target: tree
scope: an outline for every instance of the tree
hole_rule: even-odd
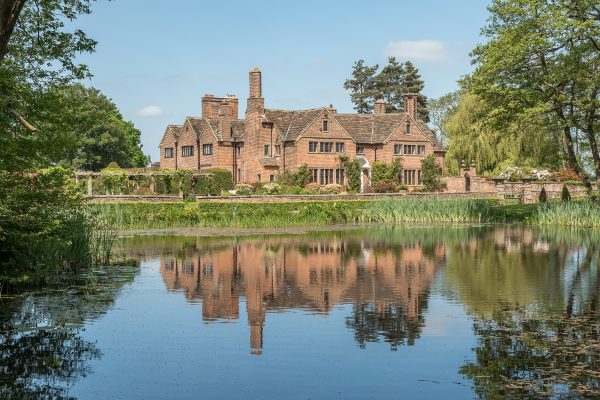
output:
[[[436,159],[435,155],[431,154],[424,158],[421,162],[422,166],[422,180],[423,186],[426,191],[440,191],[443,186],[440,178],[441,176],[441,172],[440,167]]]
[[[379,67],[377,64],[371,67],[367,66],[363,60],[359,60],[354,63],[352,74],[353,78],[345,81],[344,86],[345,89],[350,91],[351,100],[355,105],[354,109],[360,114],[371,112],[373,108],[374,97],[376,96],[376,85],[374,77]]]
[[[58,97],[61,101],[62,113],[62,120],[56,123],[48,124],[48,133],[63,137],[63,151],[56,155],[56,161],[60,164],[80,169],[97,171],[105,167],[111,162],[115,162],[122,167],[144,167],[149,163],[149,159],[141,150],[140,137],[141,133],[130,121],[125,121],[114,103],[95,88],[86,88],[79,84],[65,86],[60,88]]]
[[[417,114],[419,118],[426,122],[429,122],[429,115],[427,107],[427,97],[421,93],[424,88],[424,81],[422,80],[418,70],[409,60],[404,65],[404,73],[402,85],[402,92],[404,95],[409,94],[417,94]]]
[[[599,100],[600,78],[600,11],[595,0],[493,0],[489,8],[490,16],[483,32],[487,39],[485,43],[476,47],[472,54],[476,69],[463,83],[463,87],[482,97],[487,102],[504,111],[501,117],[521,114],[525,110],[535,110],[555,126],[550,130],[560,129],[561,135],[559,144],[563,147],[569,167],[581,175],[585,175],[580,156],[574,147],[573,135],[576,129],[584,133],[587,140],[587,151],[591,156],[596,177],[600,179],[600,156],[598,146],[600,104]]]
[[[446,154],[446,171],[450,174],[458,174],[460,163],[464,160],[474,160],[478,170],[484,173],[499,172],[509,166],[522,166],[555,169],[560,165],[560,151],[556,138],[559,134],[555,125],[548,121],[548,117],[533,110],[527,110],[519,115],[514,114],[509,117],[503,116],[503,109],[489,103],[481,97],[465,91],[460,97],[458,104],[454,111],[445,119],[442,127],[448,143],[448,150]]]
[[[429,121],[427,106],[427,98],[421,94],[424,87],[424,82],[421,78],[417,68],[409,61],[403,64],[398,62],[395,57],[389,57],[387,65],[378,72],[379,67],[376,63],[373,67],[366,66],[363,59],[355,62],[353,69],[353,78],[345,81],[344,88],[351,91],[351,99],[355,106],[354,108],[359,114],[372,112],[375,100],[385,99],[387,112],[404,111],[404,95],[409,94],[418,94],[417,105],[418,117],[426,122]]]
[[[429,99],[427,106],[429,113],[430,125],[435,133],[438,140],[443,144],[447,144],[447,139],[444,130],[444,124],[450,116],[456,109],[459,103],[460,93],[458,90],[447,94],[437,99]]]
[[[386,111],[389,112],[400,111],[404,109],[403,92],[404,68],[402,64],[397,61],[395,57],[388,57],[388,64],[382,68],[381,72],[375,76],[376,99],[383,99],[386,104]]]

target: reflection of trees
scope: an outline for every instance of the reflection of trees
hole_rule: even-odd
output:
[[[474,381],[476,393],[482,398],[488,399],[549,398],[600,398],[600,315],[596,312],[587,312],[582,315],[570,317],[566,316],[548,315],[530,317],[523,313],[504,318],[498,316],[493,320],[476,321],[475,332],[479,338],[478,346],[475,350],[475,361],[468,363],[459,371]]]
[[[352,316],[348,317],[346,321],[346,326],[354,331],[354,337],[359,346],[364,349],[367,342],[378,342],[382,339],[386,342],[390,344],[392,350],[397,350],[398,346],[405,345],[414,345],[415,341],[419,336],[424,323],[424,319],[422,315],[412,316],[407,315],[406,309],[402,305],[388,304],[378,306],[371,303],[367,303],[354,306]],[[427,297],[423,296],[420,300],[420,305],[423,312],[426,307],[427,301]]]
[[[123,285],[132,282],[139,269],[139,262],[124,265],[107,267],[102,269],[82,271],[36,294],[20,297],[4,302],[0,310],[0,399],[56,399],[69,398],[68,391],[76,380],[90,372],[89,361],[100,357],[101,353],[94,343],[85,340],[81,335],[81,325],[87,320],[97,318],[104,314],[113,303]]]
[[[463,366],[460,372],[474,381],[476,394],[485,399],[522,398],[600,398],[600,324],[599,301],[600,285],[599,250],[595,242],[583,247],[574,247],[574,242],[565,242],[562,236],[558,242],[550,241],[544,252],[538,254],[530,248],[522,248],[514,254],[496,243],[495,251],[479,245],[474,253],[469,255],[451,251],[447,272],[454,284],[468,309],[476,315],[474,330],[478,339],[474,360]],[[484,288],[475,293],[469,288],[480,284]],[[473,271],[470,276],[461,276],[469,270]],[[503,305],[490,308],[490,303]],[[475,258],[480,262],[479,266],[474,264]],[[484,252],[498,253],[492,256]]]
[[[25,333],[20,333],[13,331],[4,332],[0,339],[0,398],[7,399],[45,399],[62,398],[66,395],[69,388],[80,376],[84,376],[91,371],[87,361],[100,357],[100,351],[94,344],[81,338],[77,329],[60,327],[50,329],[36,330]]]

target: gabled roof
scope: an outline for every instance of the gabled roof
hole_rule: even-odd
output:
[[[178,140],[181,133],[182,126],[180,125],[168,125],[162,138],[160,142],[159,146],[162,144],[167,134],[171,134],[176,142]]]
[[[283,140],[288,141],[296,140],[304,131],[319,115],[325,108],[317,108],[319,109],[297,110],[283,110],[265,109],[265,116],[269,122],[272,122],[280,133]]]
[[[377,143],[384,143],[389,136],[394,132],[406,117],[406,113],[403,112],[399,113],[391,113],[378,115],[370,114],[334,114],[335,117],[354,139],[358,143],[366,143],[370,144]]]
[[[228,141],[232,139],[236,140],[240,140],[243,138],[245,131],[245,121],[237,119],[231,121],[231,127],[233,131],[233,138],[231,138],[229,132],[221,132],[219,120],[215,118],[209,119],[202,119],[210,128],[218,141]]]

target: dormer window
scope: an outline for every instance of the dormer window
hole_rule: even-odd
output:
[[[328,121],[327,119],[323,119],[322,122],[322,132],[328,132]]]
[[[410,121],[406,121],[405,129],[405,133],[406,135],[410,135],[411,133],[411,123]]]

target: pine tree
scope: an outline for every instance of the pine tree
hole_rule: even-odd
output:
[[[378,64],[371,67],[367,66],[363,60],[357,60],[353,66],[352,79],[345,80],[344,87],[345,89],[350,91],[351,99],[355,106],[354,108],[358,113],[362,114],[371,112],[373,108],[373,104],[377,95],[375,76],[376,73],[379,68]]]
[[[403,88],[404,68],[402,64],[397,61],[395,57],[388,57],[388,63],[375,78],[376,83],[377,97],[383,99],[386,103],[386,112],[391,112],[403,110],[403,101],[402,92]]]
[[[409,60],[404,65],[404,73],[402,85],[402,94],[414,93],[419,95],[417,102],[417,109],[418,117],[426,122],[429,122],[429,116],[427,108],[427,97],[421,94],[421,93],[424,88],[424,81],[422,80],[418,70]]]

